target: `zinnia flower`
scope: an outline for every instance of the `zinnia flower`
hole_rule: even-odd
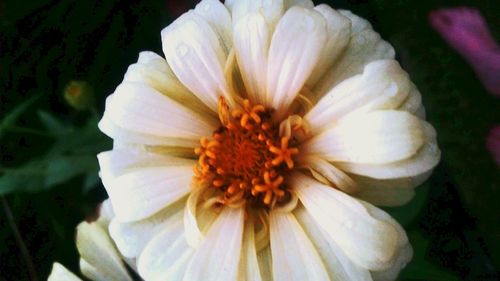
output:
[[[130,66],[123,81],[107,99],[105,112],[99,128],[114,140],[113,150],[99,154],[102,179],[115,213],[109,227],[110,234],[122,255],[135,261],[139,275],[148,280],[392,280],[412,257],[412,250],[404,230],[395,220],[372,204],[395,206],[406,203],[414,194],[413,188],[427,178],[440,157],[434,130],[425,120],[420,93],[395,60],[393,48],[378,35],[367,21],[347,11],[333,9],[325,4],[314,7],[312,1],[226,1],[225,5],[216,0],[203,0],[192,10],[184,14],[161,32],[164,58],[151,52],[140,52],[138,62]]]

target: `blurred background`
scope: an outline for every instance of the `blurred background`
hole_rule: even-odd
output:
[[[95,206],[107,196],[98,178],[97,153],[111,148],[111,141],[97,130],[96,125],[104,109],[104,100],[121,81],[128,65],[135,62],[140,51],[151,50],[161,54],[160,30],[185,11],[194,7],[197,1],[170,1],[160,0],[128,1],[110,0],[102,1],[38,0],[24,1],[0,0],[0,272],[0,280],[46,280],[54,260],[78,273],[78,258],[74,240],[74,228],[80,221],[95,216]],[[369,20],[382,37],[394,46],[399,61],[421,91],[428,119],[436,128],[443,159],[428,182],[416,189],[416,198],[402,208],[384,208],[405,227],[414,248],[414,257],[401,274],[400,280],[500,280],[500,178],[499,167],[486,147],[489,131],[500,123],[499,97],[489,94],[469,64],[442,39],[429,23],[428,14],[435,9],[466,6],[477,8],[490,26],[493,37],[500,41],[500,4],[498,0],[453,1],[371,0],[314,1],[349,10]],[[490,144],[500,144],[498,135]],[[94,98],[88,98],[88,92],[93,92]]]

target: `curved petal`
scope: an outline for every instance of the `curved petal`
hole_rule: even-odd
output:
[[[195,96],[179,81],[164,58],[153,52],[147,51],[139,52],[139,57],[137,63],[130,65],[128,68],[123,81],[128,82],[133,82],[145,84],[153,88],[157,91],[167,96],[173,100],[181,104],[188,104],[191,109],[196,112],[202,112],[206,118],[210,118],[211,111]]]
[[[313,1],[309,0],[284,0],[284,4],[286,11],[294,6],[298,6],[306,8],[313,8],[314,6],[314,5]]]
[[[415,115],[424,120],[425,118],[425,111],[422,104],[422,97],[415,84],[411,83],[411,87],[408,96],[404,102],[399,106],[398,110],[402,110],[407,111]]]
[[[391,223],[379,219],[371,214],[364,203],[330,187],[319,183],[306,176],[296,173],[291,176],[290,184],[309,213],[323,230],[333,239],[350,259],[359,266],[371,270],[383,270],[389,268],[393,263],[399,250],[401,235],[398,228]]]
[[[244,221],[244,208],[233,208],[225,207],[211,227],[206,236],[196,251],[188,266],[184,280],[194,280],[221,281],[223,280],[232,281],[237,279],[238,269],[241,253],[243,235]]]
[[[391,45],[385,41],[381,39],[380,35],[371,29],[371,25],[364,20],[348,11],[340,10],[338,11],[351,20],[351,35],[349,43],[346,48],[345,51],[333,66],[321,79],[316,85],[313,91],[313,99],[317,100],[339,83],[348,78],[357,74],[361,73],[365,65],[372,61],[384,59],[394,59],[395,53]]]
[[[406,112],[398,111],[376,111],[356,114],[352,114],[338,122],[338,124],[327,129],[302,145],[301,150],[304,155],[319,155],[328,161],[354,163],[375,164],[380,164],[393,162],[407,159],[415,155],[425,142],[425,136],[423,130],[421,121],[416,117]]]
[[[52,267],[51,273],[48,277],[47,281],[81,281],[81,279],[79,278],[70,271],[67,269],[62,265],[56,262],[55,262]]]
[[[125,222],[135,221],[146,218],[165,208],[174,203],[189,193],[193,174],[192,169],[192,165],[185,165],[181,166],[153,167],[137,168],[113,179],[108,182],[104,181],[105,187],[112,203],[116,216],[120,221]]]
[[[118,86],[107,105],[106,110],[111,121],[120,127],[125,129],[143,134],[174,138],[189,139],[194,139],[198,140],[203,136],[210,135],[217,128],[217,124],[212,120],[208,120],[189,109],[165,96],[147,85],[137,83],[125,82]]]
[[[131,258],[135,258],[139,256],[144,248],[150,241],[153,238],[168,225],[178,221],[182,221],[182,210],[186,202],[182,200],[177,203],[172,205],[147,219],[134,222],[123,223],[114,218],[109,226],[109,232],[121,254],[125,257]]]
[[[311,170],[314,171],[313,175],[317,180],[322,182],[326,184],[331,184],[335,187],[347,193],[353,193],[358,189],[357,184],[351,177],[336,167],[331,163],[318,156],[311,156],[300,159],[301,166],[307,167]],[[325,183],[323,179],[326,179]]]
[[[321,51],[320,59],[317,63],[312,73],[305,84],[311,89],[312,89],[316,83],[334,63],[337,59],[339,55],[343,52],[349,41],[350,36],[351,24],[350,20],[326,4],[322,4],[313,8],[317,11],[325,18],[327,25],[327,40]]]
[[[258,254],[258,259],[261,276],[264,276],[266,281],[274,281],[272,271],[272,261],[271,248],[272,247],[268,246],[259,251]]]
[[[115,143],[131,143],[145,145],[175,146],[182,147],[195,147],[199,144],[199,140],[173,137],[167,137],[144,133],[139,132],[121,127],[112,120],[110,111],[105,111],[103,116],[98,125],[99,129],[108,136],[112,138]],[[115,95],[111,95],[106,98],[106,108],[110,108]]]
[[[320,13],[313,10],[299,7],[291,7],[280,20],[272,37],[270,46],[267,73],[267,80],[266,95],[267,104],[276,110],[277,120],[280,120],[283,115],[295,98],[312,72],[321,55],[321,51],[327,39],[327,32],[326,21]]]
[[[351,173],[377,179],[388,179],[413,178],[421,175],[425,175],[423,179],[425,179],[431,174],[429,173],[439,162],[441,153],[437,145],[436,138],[436,133],[432,126],[428,122],[421,121],[422,126],[426,141],[425,145],[412,157],[398,162],[377,165],[357,163],[349,163],[341,162],[335,163],[336,166],[345,171]],[[420,179],[414,182],[422,181]]]
[[[84,259],[80,258],[79,263],[80,270],[82,274],[83,275],[89,279],[98,281],[107,279],[107,277],[100,272],[93,266],[90,264]]]
[[[380,60],[369,63],[365,67],[363,73],[347,79],[340,83],[330,91],[306,114],[305,119],[313,132],[317,131],[332,124],[343,117],[353,112],[368,111],[380,109],[396,109],[404,102],[407,97],[411,87],[411,83],[407,74],[399,65],[397,61],[393,60]]]
[[[224,75],[224,68],[228,55],[217,35],[204,18],[192,11],[184,14],[161,32],[163,50],[166,58],[173,71],[181,82],[195,95],[211,109],[216,113],[219,97],[225,97],[227,102],[233,106],[232,94]]]
[[[203,0],[195,6],[194,12],[202,17],[207,21],[218,36],[221,43],[227,54],[232,48],[232,27],[231,16],[229,12],[225,6],[220,1],[216,0]]]
[[[226,6],[229,6],[232,12],[233,24],[237,22],[244,17],[249,14],[256,13],[260,13],[268,23],[271,35],[275,26],[284,13],[283,0],[274,0],[270,1],[266,0],[238,0],[236,1],[225,1]]]
[[[90,223],[82,222],[77,226],[76,245],[81,257],[98,272],[101,276],[105,276],[107,280],[124,280],[131,281],[126,269],[112,241],[105,230],[98,223]]]
[[[328,236],[319,226],[303,206],[301,206],[293,211],[297,219],[302,226],[304,230],[311,239],[323,261],[331,279],[338,281],[349,281],[353,280],[360,281],[371,281],[370,272],[367,270],[355,264],[344,254],[342,250],[335,241]]]
[[[138,271],[142,278],[146,280],[156,281],[167,280],[178,281],[183,280],[186,268],[195,250],[188,245],[185,236],[182,217],[176,218],[163,226],[163,230],[154,237],[147,245],[142,252],[138,259]]]
[[[264,102],[266,86],[266,78],[268,54],[272,31],[269,26],[264,17],[261,13],[255,12],[246,15],[237,22],[234,27],[234,42],[237,60],[245,86],[247,92],[248,98],[256,103],[262,104]]]
[[[271,211],[269,216],[270,224],[270,230],[273,271],[273,278],[275,281],[314,280],[330,280],[322,261],[316,250],[306,234],[292,213],[276,212]]]

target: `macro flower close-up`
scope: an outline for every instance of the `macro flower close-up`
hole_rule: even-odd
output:
[[[420,93],[396,60],[394,49],[373,30],[371,24],[347,10],[337,10],[325,4],[315,6],[311,1],[231,1],[203,0],[193,9],[182,15],[161,32],[162,54],[145,51],[140,53],[137,62],[129,67],[122,82],[107,99],[104,115],[99,123],[100,130],[113,139],[113,149],[99,154],[100,175],[107,192],[114,214],[110,219],[109,234],[120,253],[144,280],[393,280],[411,259],[413,251],[403,228],[385,212],[374,206],[398,206],[409,202],[415,194],[414,188],[426,180],[440,159],[435,130],[426,120]]]

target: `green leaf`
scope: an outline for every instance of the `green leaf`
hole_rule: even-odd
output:
[[[20,104],[9,113],[1,120],[0,125],[0,139],[4,136],[9,127],[13,126],[22,113],[27,110],[29,106],[33,104],[41,95],[42,94],[39,94],[32,97]]]
[[[67,134],[73,130],[74,128],[71,126],[65,124],[56,118],[51,114],[50,113],[45,111],[39,110],[37,113],[40,121],[47,131],[56,136]]]
[[[79,155],[75,156],[58,156],[50,160],[46,169],[45,185],[46,189],[62,183],[71,179],[76,176],[85,174],[89,173],[93,173],[97,174],[98,170],[98,165],[96,157],[92,155]]]

